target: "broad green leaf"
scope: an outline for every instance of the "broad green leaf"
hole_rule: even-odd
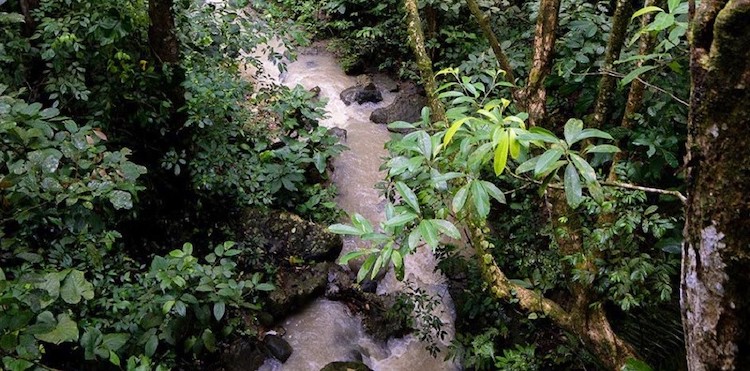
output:
[[[489,213],[490,209],[489,196],[485,189],[479,181],[473,181],[471,184],[471,192],[473,203],[478,214],[482,219],[486,218]]]
[[[548,172],[562,156],[564,152],[561,148],[552,148],[543,153],[539,158],[535,166],[534,171],[535,176],[541,174]]]
[[[146,356],[148,357],[152,357],[154,355],[159,343],[159,340],[156,334],[154,332],[149,338],[145,345],[144,351]]]
[[[216,347],[216,340],[215,336],[211,330],[209,329],[205,329],[202,334],[201,338],[206,349],[210,352],[215,352],[217,348]]]
[[[681,0],[668,0],[668,12],[674,14],[675,10],[677,9],[681,2]]]
[[[361,282],[366,278],[368,273],[370,272],[375,262],[375,260],[379,257],[376,255],[370,255],[365,261],[359,271],[357,277],[357,282]]]
[[[565,169],[564,184],[565,192],[568,205],[574,209],[578,207],[583,200],[581,183],[579,175],[574,165],[569,163]]]
[[[454,239],[460,239],[461,235],[458,229],[454,224],[446,220],[440,219],[431,219],[431,222],[437,227],[439,231],[448,236]]]
[[[452,203],[452,209],[454,213],[458,213],[464,207],[468,194],[468,185],[463,185],[457,192],[453,198]]]
[[[396,188],[399,193],[407,204],[415,211],[419,214],[421,213],[417,197],[415,193],[403,182],[396,182]]]
[[[465,174],[456,172],[449,172],[449,173],[437,175],[433,176],[431,179],[433,183],[445,182],[446,181],[458,178],[465,176]]]
[[[663,12],[658,14],[654,17],[654,21],[651,24],[647,26],[645,30],[654,32],[658,32],[667,29],[671,27],[675,24],[675,15]]]
[[[343,224],[335,224],[328,227],[328,231],[335,234],[350,235],[355,235],[359,236],[364,233],[355,227]]]
[[[424,219],[420,222],[419,226],[419,230],[423,238],[428,245],[434,250],[438,247],[439,242],[437,229],[433,223],[429,220]]]
[[[581,140],[595,137],[603,139],[613,140],[611,135],[603,131],[596,129],[584,129],[575,139],[573,143],[577,142]]]
[[[619,84],[621,87],[625,86],[642,74],[653,69],[657,68],[657,66],[651,65],[643,66],[637,68],[626,75],[620,80]]]
[[[398,250],[394,250],[391,256],[391,260],[393,263],[395,268],[398,269],[402,267],[403,263],[403,259],[400,252]]]
[[[509,138],[507,130],[502,130],[500,136],[497,146],[495,150],[494,161],[494,167],[495,175],[497,176],[501,175],[505,168],[506,167],[509,147]]]
[[[579,156],[575,154],[571,154],[571,158],[573,163],[583,177],[586,183],[596,182],[597,178],[596,172],[593,168],[589,163]]]
[[[415,251],[415,250],[419,244],[420,241],[422,236],[418,228],[416,228],[409,234],[408,239],[408,247],[411,251]]]
[[[395,228],[403,226],[412,221],[419,216],[413,213],[407,212],[402,214],[397,215],[383,223],[385,227],[391,228]]]
[[[642,361],[633,358],[629,358],[626,362],[621,368],[620,371],[653,371],[653,369],[646,363]]]
[[[218,321],[220,321],[223,317],[226,309],[225,304],[223,301],[218,302],[214,303],[213,308],[213,312],[214,318]]]
[[[382,255],[378,256],[374,264],[370,278],[372,280],[374,280],[377,275],[382,267],[383,263],[383,259],[384,260]]]
[[[65,313],[57,315],[57,323],[52,331],[42,334],[38,334],[34,335],[38,340],[59,345],[64,342],[73,342],[78,341],[79,335],[79,330],[75,321],[71,320],[69,316]]]
[[[583,122],[579,119],[569,119],[564,127],[564,136],[569,145],[573,144],[575,139],[583,129]]]
[[[273,284],[269,283],[260,283],[255,286],[255,290],[268,292],[271,291],[275,290],[275,286]]]
[[[107,334],[103,336],[102,346],[106,347],[109,351],[117,351],[125,345],[129,339],[130,335],[126,333],[113,333],[111,334]]]
[[[340,258],[338,262],[339,264],[343,265],[347,264],[350,260],[358,258],[362,256],[368,255],[372,253],[373,251],[372,249],[368,249],[366,250],[357,250],[349,252]]]
[[[431,160],[433,155],[432,146],[432,142],[431,137],[427,133],[423,131],[419,131],[417,134],[417,143],[419,147],[420,152],[423,156],[429,160]]]
[[[517,139],[516,129],[509,129],[509,148],[511,159],[512,157],[515,161],[519,157],[521,149],[521,145],[519,141]]]
[[[659,7],[655,6],[649,6],[641,9],[637,11],[632,15],[631,20],[648,13],[655,12],[664,12],[664,10]]]
[[[593,181],[595,182],[590,182],[586,184],[587,187],[592,197],[597,203],[601,204],[604,200],[604,195],[601,186],[598,181]]]
[[[447,146],[450,142],[456,133],[464,123],[465,123],[472,118],[470,117],[464,117],[454,122],[451,126],[446,132],[446,133],[443,139],[444,146]]]
[[[532,170],[535,168],[540,156],[536,156],[526,161],[520,165],[516,168],[516,172],[517,174],[521,174]]]
[[[390,129],[415,129],[414,125],[410,123],[402,121],[394,121],[386,126]]]
[[[483,186],[489,195],[499,202],[503,204],[507,203],[506,202],[506,198],[504,193],[492,183],[487,181],[481,181]]]
[[[66,278],[60,290],[60,295],[65,302],[71,304],[76,304],[80,302],[82,298],[86,300],[90,300],[94,298],[94,294],[93,285],[85,279],[83,272],[76,270],[72,270]]]
[[[354,227],[360,230],[364,234],[373,233],[373,227],[370,222],[359,213],[352,214],[352,220]]]
[[[592,146],[586,149],[584,152],[589,153],[615,153],[620,152],[619,148],[613,145],[595,145],[597,146]]]

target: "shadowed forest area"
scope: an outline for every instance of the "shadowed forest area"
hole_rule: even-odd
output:
[[[5,370],[612,370],[750,370],[750,154],[750,0],[31,0],[0,0],[0,369]]]

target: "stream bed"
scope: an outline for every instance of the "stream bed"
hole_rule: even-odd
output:
[[[345,105],[339,97],[341,91],[356,84],[355,77],[346,75],[331,53],[319,47],[302,51],[296,60],[288,65],[288,70],[278,80],[289,87],[299,84],[308,89],[320,87],[320,97],[327,99],[327,118],[320,123],[327,128],[337,127],[347,130],[346,144],[349,148],[334,161],[334,182],[340,192],[336,202],[348,213],[360,213],[376,226],[384,217],[385,200],[374,186],[385,177],[378,169],[387,153],[383,146],[390,136],[385,126],[371,123],[368,118],[375,108],[388,106],[396,95],[382,89],[384,100],[376,105],[372,103]],[[452,362],[443,362],[444,352],[433,357],[422,342],[413,335],[381,342],[375,341],[365,332],[360,317],[352,314],[345,304],[325,299],[319,299],[281,324],[287,330],[284,339],[289,342],[294,351],[290,358],[283,364],[273,359],[268,359],[261,369],[265,371],[289,370],[296,371],[310,370],[316,371],[333,361],[361,361],[374,370],[456,370],[460,367]],[[435,270],[436,259],[428,248],[406,258],[406,280],[439,299],[439,304],[433,313],[441,318],[446,335],[437,346],[444,350],[454,337],[454,309],[444,276]],[[396,280],[392,270],[379,282],[377,294],[397,292],[405,288],[405,283]],[[342,255],[360,247],[355,239],[345,239]]]

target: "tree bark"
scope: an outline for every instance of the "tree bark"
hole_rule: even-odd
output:
[[[541,0],[535,31],[534,45],[532,67],[529,74],[527,85],[523,93],[524,102],[523,107],[529,112],[529,118],[528,123],[532,126],[539,125],[546,116],[546,91],[544,82],[551,68],[552,55],[556,38],[556,32],[558,24],[560,4],[561,0]]]
[[[425,40],[422,28],[422,23],[419,12],[417,0],[404,0],[407,16],[407,28],[411,45],[416,58],[416,62],[427,94],[433,122],[445,121],[445,110],[437,95],[437,86],[431,60],[425,48]]]
[[[636,79],[631,82],[625,107],[620,126],[629,130],[633,128],[635,124],[635,115],[639,113],[642,107],[645,85],[640,79]],[[651,33],[644,33],[639,40],[639,55],[647,55],[652,53],[656,43],[656,37]],[[622,160],[626,155],[625,150],[614,154],[608,177],[609,182],[617,180],[616,164]],[[645,27],[652,22],[655,13],[649,13],[641,16],[641,28]],[[643,8],[656,5],[657,0],[646,0]],[[638,60],[634,68],[641,68],[644,64],[644,60]],[[618,143],[621,149],[625,140],[621,139]]]
[[[488,17],[481,10],[476,0],[465,0],[470,11],[477,21],[483,33],[488,40],[493,51],[501,67],[505,72],[505,79],[512,84],[515,84],[515,78],[512,67],[506,55],[501,46],[499,41],[490,24]]]
[[[32,36],[34,32],[36,27],[36,23],[31,14],[31,12],[39,6],[39,0],[20,0],[20,6],[22,14],[24,18],[23,36],[28,37]]]
[[[617,336],[612,329],[603,309],[599,307],[591,307],[587,299],[577,295],[588,289],[581,285],[579,289],[572,288],[571,292],[576,298],[571,309],[567,310],[554,301],[546,298],[537,292],[512,283],[498,266],[490,252],[494,247],[484,236],[490,232],[483,222],[470,221],[469,227],[471,244],[477,252],[476,256],[484,281],[488,283],[491,293],[497,298],[503,300],[516,299],[519,306],[526,311],[543,313],[559,327],[574,334],[579,337],[587,348],[609,369],[619,371],[628,360],[637,356],[632,346]],[[578,244],[572,238],[568,247]]]
[[[149,42],[154,56],[159,63],[170,65],[178,65],[180,61],[179,44],[176,34],[176,28],[173,13],[173,0],[149,0],[149,17],[150,21],[149,34]]]
[[[621,50],[624,44],[628,25],[632,11],[631,0],[618,0],[614,14],[612,18],[612,27],[609,38],[602,70],[606,72],[612,70],[615,62],[619,58]],[[594,111],[590,126],[596,128],[600,128],[604,122],[609,116],[616,86],[614,76],[604,73],[601,77]]]
[[[750,157],[747,152],[750,142],[750,46],[750,0],[703,0],[696,9],[691,31],[691,73],[692,85],[686,161],[688,198],[683,256],[681,298],[689,370],[750,370],[750,233]]]

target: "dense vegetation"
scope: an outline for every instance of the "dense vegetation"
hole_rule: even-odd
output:
[[[731,358],[747,349],[745,301],[731,301],[748,288],[718,276],[731,298],[689,283],[680,303],[680,286],[692,269],[724,269],[732,279],[747,260],[746,232],[747,184],[724,201],[704,183],[742,181],[749,174],[740,154],[721,158],[733,144],[709,145],[728,127],[748,128],[746,107],[747,49],[726,34],[748,31],[747,1],[703,1],[693,22],[688,1],[564,1],[302,0],[204,2],[189,0],[23,0],[0,3],[0,352],[4,369],[59,368],[107,368],[109,364],[129,369],[206,368],[217,362],[217,350],[236,336],[253,336],[266,293],[273,290],[273,265],[256,262],[265,254],[251,241],[242,241],[235,216],[244,208],[285,209],[330,226],[331,231],[372,241],[374,248],[345,255],[341,263],[360,258],[359,282],[392,267],[400,278],[415,249],[432,248],[439,256],[457,306],[457,337],[448,351],[437,356],[454,358],[468,369],[548,370],[557,369],[680,370],[700,364],[734,364],[738,370],[748,360]],[[392,137],[383,167],[387,219],[375,227],[356,214],[350,224],[340,224],[327,171],[328,161],[345,149],[317,122],[326,114],[312,92],[244,79],[247,65],[264,74],[257,48],[269,48],[271,39],[298,45],[324,38],[349,73],[380,70],[422,83],[430,100],[419,123],[393,122],[389,127],[412,132]],[[690,331],[700,305],[725,304],[731,314],[717,340]],[[694,260],[709,223],[723,245],[718,254],[740,251],[735,258],[715,255],[709,267],[692,264],[680,275],[682,254]],[[719,165],[723,178],[706,177],[708,167]],[[711,220],[719,205],[736,211]],[[695,350],[715,348],[728,343],[725,353]],[[723,101],[715,91],[738,97]],[[265,52],[280,62],[282,52]],[[714,303],[696,304],[706,294]],[[713,111],[720,125],[710,127]],[[711,60],[701,50],[715,50]]]

